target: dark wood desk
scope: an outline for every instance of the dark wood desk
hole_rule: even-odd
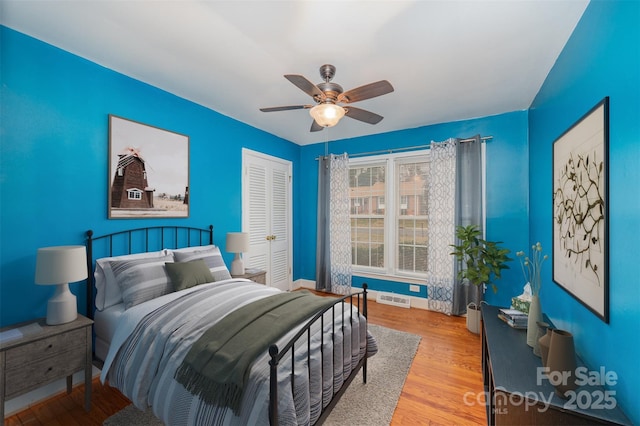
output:
[[[487,402],[487,419],[489,425],[574,425],[607,424],[632,425],[630,421],[617,406],[615,390],[606,390],[600,386],[583,385],[575,390],[575,396],[565,399],[558,397],[553,386],[547,378],[541,377],[542,360],[533,354],[532,349],[526,343],[526,330],[514,329],[497,317],[499,307],[482,305],[483,324],[482,329],[482,355],[483,377]],[[585,366],[578,358],[578,366]]]

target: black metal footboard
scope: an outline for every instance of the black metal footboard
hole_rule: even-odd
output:
[[[307,343],[307,364],[310,365],[311,347],[311,326],[320,321],[320,330],[324,330],[324,314],[330,310],[335,310],[339,304],[342,309],[342,319],[344,324],[344,307],[345,303],[356,306],[360,315],[367,317],[367,284],[364,283],[361,291],[338,298],[335,303],[314,315],[296,335],[280,350],[275,343],[269,347],[270,362],[270,385],[269,418],[270,425],[274,426],[278,425],[278,368],[282,359],[290,352],[292,360],[290,368],[291,385],[292,393],[294,388],[295,364],[295,343],[306,335]],[[362,358],[344,381],[342,386],[323,410],[316,424],[322,424],[362,367],[363,380],[366,384],[367,376],[367,347],[365,343],[365,352]],[[321,356],[320,365],[324,365],[324,356],[335,356],[334,352],[326,355],[321,349]],[[335,311],[332,315],[333,326],[331,330],[335,330]],[[322,331],[320,345],[322,349],[324,342],[324,334]],[[324,407],[324,392],[322,392],[322,399],[321,406]],[[333,340],[335,331],[331,336]],[[334,344],[333,351],[337,349]]]

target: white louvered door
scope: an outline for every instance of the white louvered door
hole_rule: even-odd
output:
[[[249,150],[243,148],[243,231],[249,232],[250,238],[250,251],[244,255],[245,267],[262,269],[267,271],[267,285],[290,291],[292,278],[291,199],[291,175],[292,167],[291,162]]]

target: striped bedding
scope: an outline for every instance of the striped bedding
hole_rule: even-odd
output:
[[[208,405],[190,393],[174,379],[174,374],[194,342],[211,326],[238,307],[273,294],[279,290],[242,279],[230,279],[202,285],[159,297],[128,309],[122,316],[104,364],[101,380],[117,388],[141,410],[150,410],[167,425],[268,425],[269,377],[268,353],[263,353],[254,363],[243,395],[240,413],[235,416],[231,409]],[[369,357],[377,351],[375,339],[366,332],[366,321],[351,304],[338,305],[324,315],[323,360],[320,355],[321,337],[319,321],[311,327],[311,357],[307,358],[307,339],[305,334],[296,345],[294,388],[292,393],[290,377],[291,355],[287,355],[280,364],[278,379],[279,425],[307,425],[315,423],[322,411],[362,357],[367,345]],[[282,348],[303,325],[292,330],[276,343]]]

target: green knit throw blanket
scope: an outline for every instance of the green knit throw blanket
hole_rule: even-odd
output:
[[[175,374],[175,379],[193,394],[197,395],[207,403],[230,408],[238,415],[242,398],[243,387],[248,379],[251,366],[254,360],[294,326],[335,302],[335,298],[317,296],[305,290],[287,293],[279,293],[248,304],[232,312],[206,331],[192,347]]]

